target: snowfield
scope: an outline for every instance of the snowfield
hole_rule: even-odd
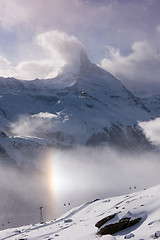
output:
[[[53,239],[62,240],[92,240],[97,239],[106,240],[131,239],[142,240],[155,239],[160,237],[160,185],[154,187],[137,192],[122,196],[107,199],[99,200],[97,199],[91,202],[86,203],[78,207],[71,210],[64,215],[58,219],[45,223],[26,226],[21,227],[14,229],[9,229],[0,231],[0,240],[21,240],[33,240],[37,239],[42,240],[49,240]],[[98,228],[94,226],[97,222],[108,216],[115,214],[116,213],[115,217],[107,222],[107,224],[111,224],[116,222],[123,218],[128,217],[132,219],[141,218],[140,222],[131,227],[116,233],[112,235],[106,235],[102,236],[97,234]]]

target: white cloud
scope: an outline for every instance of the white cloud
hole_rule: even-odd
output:
[[[0,57],[0,76],[13,76],[13,67],[11,62],[6,59],[2,57]]]
[[[155,145],[156,145],[160,146],[160,118],[156,118],[156,119],[146,122],[139,122],[139,126],[143,129],[144,133],[149,140]]]
[[[29,222],[35,223],[39,221],[39,214],[38,207],[42,205],[45,206],[45,222],[53,217],[54,207],[54,200],[53,191],[50,186],[51,186],[50,174],[49,169],[48,162],[46,154],[39,149],[37,152],[37,157],[38,161],[32,157],[32,167],[29,164],[27,160],[27,168],[26,165],[20,167],[4,166],[4,164],[0,163],[0,181],[1,203],[0,207],[1,211],[1,223],[4,223],[5,227],[7,227],[7,222],[10,221],[10,227],[16,227],[19,225],[23,225],[31,223]],[[38,162],[38,166],[36,170],[35,169],[36,162]],[[23,156],[19,153],[22,160]]]
[[[44,79],[48,77],[55,77],[58,73],[58,69],[53,59],[43,59],[45,60],[27,61],[23,61],[18,64],[15,68],[14,77],[20,79],[27,80],[31,80],[37,78]]]
[[[160,68],[157,66],[160,66],[160,55],[156,48],[152,45],[150,44],[146,41],[141,41],[139,42],[135,42],[132,47],[132,52],[126,56],[122,56],[119,49],[116,49],[112,47],[108,46],[106,47],[108,56],[101,61],[101,67],[112,73],[114,75],[121,80],[131,81],[154,82],[159,82],[160,80]]]
[[[42,79],[56,77],[58,73],[59,68],[53,60],[48,58],[48,59],[25,61],[20,62],[15,66],[10,62],[6,59],[2,57],[0,57],[0,76],[7,77],[14,77],[18,79],[27,80],[32,80],[36,78],[38,78]]]
[[[126,193],[129,191],[129,187],[137,186],[138,189],[142,189],[155,184],[158,184],[159,180],[159,174],[158,174],[160,162],[159,161],[159,155],[155,153],[150,153],[146,152],[140,153],[131,153],[121,152],[111,149],[107,147],[99,148],[81,147],[65,151],[57,151],[53,153],[53,158],[57,167],[58,164],[58,169],[56,168],[57,185],[56,188],[59,199],[63,199],[67,198],[70,199],[73,195],[72,202],[78,197],[74,193],[78,190],[77,195],[84,201],[89,201],[89,199],[93,199],[99,197],[107,197]],[[153,172],[156,173],[153,177]]]
[[[29,137],[27,136],[38,137],[42,137],[49,133],[52,130],[50,129],[54,129],[54,125],[52,121],[50,120],[55,116],[48,113],[40,113],[31,116],[25,115],[20,116],[18,120],[16,122],[12,123],[10,127],[11,129],[11,133],[16,136],[22,136]]]
[[[75,71],[75,72],[79,69],[80,63],[80,59],[82,54],[86,56],[84,49],[82,45],[79,41],[78,39],[73,36],[70,36],[63,32],[62,31],[54,30],[55,31],[50,31],[45,33],[39,34],[37,37],[37,43],[45,49],[49,50],[52,57],[61,68],[67,65],[67,71]]]
[[[80,66],[80,60],[82,56],[87,58],[83,45],[79,41],[78,39],[73,36],[70,36],[63,32],[56,30],[47,32],[43,33],[37,35],[36,40],[36,44],[39,45],[39,50],[41,53],[35,60],[25,60],[21,61],[15,66],[5,58],[0,57],[0,75],[7,77],[14,77],[20,79],[27,80],[31,80],[37,78],[44,79],[57,77],[58,72],[62,71],[66,73],[70,72],[74,73],[78,71]],[[34,57],[36,58],[36,52]]]

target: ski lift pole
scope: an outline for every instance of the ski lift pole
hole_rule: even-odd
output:
[[[43,218],[43,212],[42,211],[43,207],[42,206],[38,209],[40,209],[40,224],[43,224],[44,223]]]

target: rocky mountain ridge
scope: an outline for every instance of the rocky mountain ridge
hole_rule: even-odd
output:
[[[121,147],[128,149],[139,149],[148,147],[149,143],[144,136],[142,131],[138,126],[138,121],[146,121],[151,119],[152,115],[140,99],[131,92],[118,80],[109,73],[89,61],[86,55],[82,55],[80,67],[78,73],[66,72],[66,68],[55,78],[42,80],[36,79],[32,81],[24,81],[11,78],[0,78],[0,113],[1,123],[0,130],[1,132],[0,137],[1,155],[12,158],[13,154],[8,149],[17,149],[35,147],[53,146],[70,147],[72,146],[83,145],[95,146],[100,145],[109,145]]]

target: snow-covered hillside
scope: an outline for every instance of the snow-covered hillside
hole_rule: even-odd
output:
[[[48,145],[51,146],[74,146],[78,144],[83,145],[91,145],[108,144],[121,146],[128,148],[133,148],[142,147],[148,144],[144,136],[137,125],[137,121],[150,120],[151,114],[144,104],[128,90],[115,78],[109,73],[103,70],[96,65],[91,63],[85,54],[81,56],[81,62],[79,71],[75,73],[69,72],[64,69],[55,79],[41,80],[37,79],[32,81],[22,81],[11,78],[0,78],[0,116],[1,122],[0,131],[0,151],[3,158],[7,158],[14,159],[13,150],[19,151],[29,145],[37,148]]]
[[[160,218],[160,185],[157,186],[140,192],[133,193],[126,195],[107,199],[99,200],[98,199],[91,202],[86,203],[78,207],[73,209],[58,219],[46,223],[33,225],[25,226],[15,229],[9,229],[0,231],[0,236],[1,240],[6,240],[4,239],[12,240],[19,239],[32,240],[38,239],[41,240],[45,239],[70,240],[83,240],[106,239],[110,240],[127,239],[144,240],[155,239],[160,237],[160,224],[159,226]],[[115,233],[111,235],[109,234],[101,236],[98,232],[98,228],[94,225],[98,222],[108,216],[112,216],[112,219],[106,222],[101,228],[102,228],[106,225],[110,225],[116,223],[128,220],[140,219],[140,222],[132,226],[121,231]]]

